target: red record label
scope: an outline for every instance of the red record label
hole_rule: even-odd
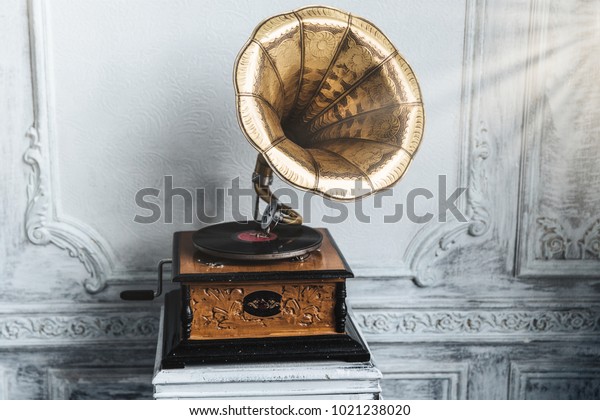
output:
[[[263,231],[253,230],[250,230],[241,232],[237,235],[237,239],[244,242],[266,242],[274,240],[278,237],[275,233],[268,233],[268,234]]]

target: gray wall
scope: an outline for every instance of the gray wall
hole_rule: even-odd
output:
[[[379,207],[373,197],[362,202],[371,224],[352,216],[344,224],[327,224],[358,277],[350,283],[349,299],[383,373],[386,398],[600,398],[600,166],[600,87],[598,73],[600,4],[592,1],[485,2],[403,1],[359,2],[333,0],[328,3],[370,19],[390,38],[412,67],[421,84],[427,117],[424,141],[409,173]],[[19,0],[0,3],[0,156],[0,398],[104,398],[151,397],[150,383],[158,318],[158,304],[124,304],[117,297],[123,288],[152,286],[155,261],[169,255],[172,231],[201,228],[203,222],[184,223],[180,201],[172,223],[134,224],[136,191],[145,187],[163,188],[163,175],[172,175],[177,187],[214,189],[228,187],[235,176],[248,183],[255,154],[237,126],[231,77],[234,58],[256,24],[268,16],[303,6],[304,2],[247,2]],[[430,210],[437,218],[424,225],[406,219],[392,224],[382,222],[413,188],[428,188],[438,196],[438,175],[446,176],[448,188],[469,187],[459,204],[468,221],[438,221],[435,200],[419,201],[418,214]],[[316,198],[310,206],[311,226],[323,226],[322,215],[338,214]],[[231,219],[231,200],[226,196],[224,214]]]

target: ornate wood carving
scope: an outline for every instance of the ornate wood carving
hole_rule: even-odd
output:
[[[193,318],[190,338],[195,340],[225,338],[262,337],[273,335],[290,335],[335,333],[335,292],[336,286],[334,282],[326,284],[264,284],[235,287],[228,285],[216,285],[209,287],[202,285],[190,285],[191,307]],[[270,292],[281,296],[278,313],[268,316],[255,316],[244,309],[245,298],[259,292]],[[259,305],[259,301],[251,301]]]

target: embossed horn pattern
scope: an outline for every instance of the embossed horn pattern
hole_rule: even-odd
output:
[[[403,176],[420,144],[424,126],[424,113],[419,86],[410,67],[386,37],[368,21],[345,12],[327,7],[309,7],[270,18],[258,26],[240,53],[235,64],[234,77],[239,122],[246,137],[279,176],[294,186],[335,200],[351,201],[392,186]]]

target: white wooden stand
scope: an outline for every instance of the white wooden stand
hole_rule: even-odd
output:
[[[370,362],[319,361],[229,364],[219,364],[188,366],[182,369],[160,369],[163,330],[162,312],[155,369],[153,380],[155,399],[366,399],[371,400],[380,398],[381,390],[380,386],[381,372]]]

